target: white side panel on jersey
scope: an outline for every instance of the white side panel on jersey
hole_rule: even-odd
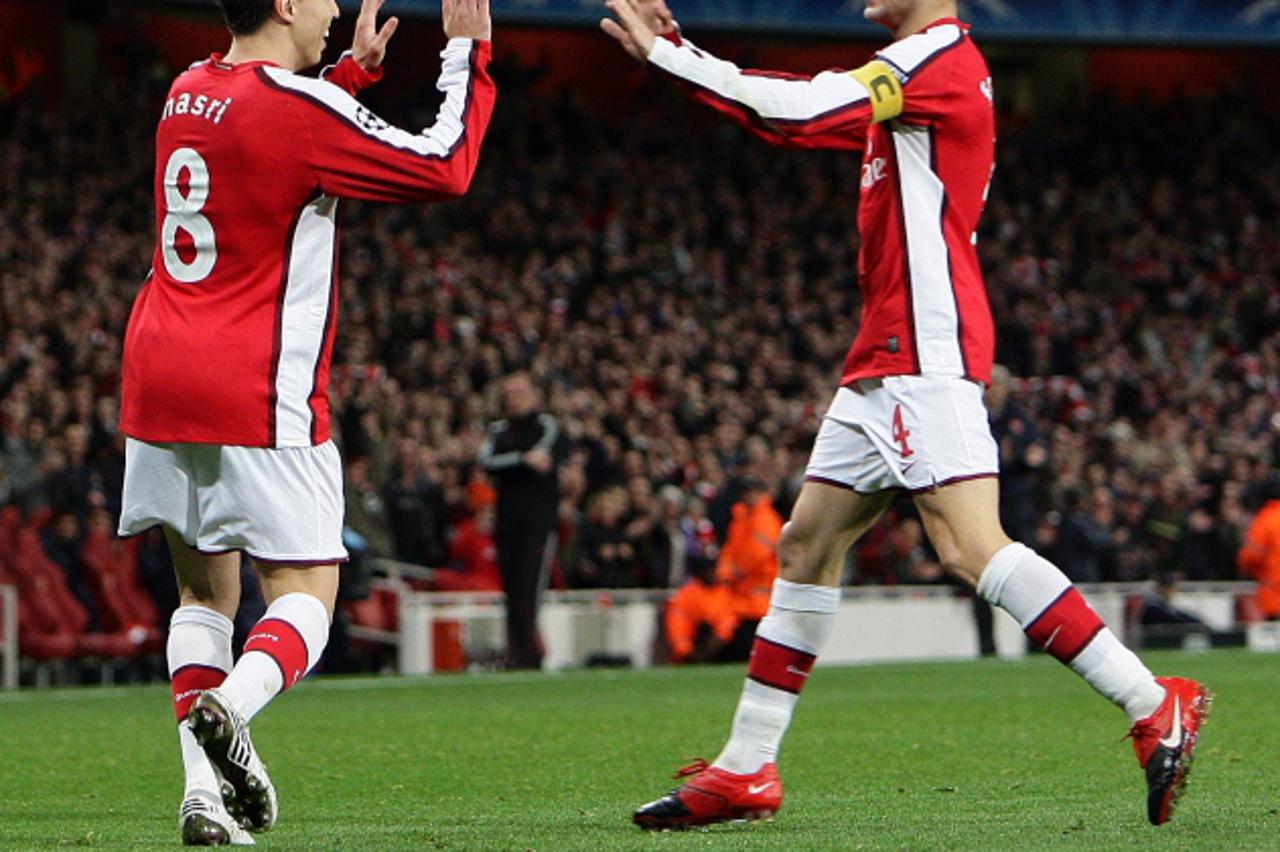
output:
[[[281,321],[281,349],[276,371],[276,398],[275,415],[277,447],[310,446],[313,414],[308,404],[313,388],[316,367],[323,345],[330,300],[336,232],[337,199],[324,196],[304,207],[295,230],[289,258],[289,268],[283,301]]]
[[[868,92],[862,84],[845,72],[823,72],[811,79],[790,79],[748,74],[732,63],[707,54],[686,40],[679,47],[664,39],[657,39],[648,60],[673,75],[747,108],[766,119],[782,121],[806,121],[869,100]]]
[[[962,376],[965,371],[959,339],[959,321],[942,221],[945,188],[932,167],[932,139],[929,127],[917,127],[896,123],[892,134],[896,150],[910,282],[915,339],[920,369],[922,374]]]
[[[964,37],[964,31],[956,24],[942,24],[896,42],[876,53],[878,57],[885,60],[898,70],[908,77],[939,53],[955,45]]]
[[[388,124],[342,89],[324,80],[304,77],[277,67],[264,66],[263,70],[274,84],[284,89],[296,92],[318,103],[367,135],[384,143],[427,157],[447,157],[460,140],[465,132],[464,113],[470,88],[472,40],[456,38],[450,40],[442,54],[442,72],[436,87],[446,95],[433,125],[416,134]]]

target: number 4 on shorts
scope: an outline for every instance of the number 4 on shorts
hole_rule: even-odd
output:
[[[892,432],[893,440],[900,446],[902,458],[909,458],[914,454],[912,449],[908,445],[907,440],[912,433],[904,427],[901,404],[897,404],[894,409],[892,421]]]

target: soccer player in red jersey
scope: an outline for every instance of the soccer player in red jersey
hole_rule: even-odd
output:
[[[276,794],[249,737],[248,723],[272,698],[315,666],[326,644],[338,585],[338,563],[344,561],[342,469],[329,433],[327,386],[338,300],[338,205],[342,197],[399,202],[448,200],[464,193],[471,182],[497,94],[487,69],[491,54],[489,0],[443,0],[443,27],[447,36],[438,88],[445,96],[434,124],[417,134],[391,126],[359,103],[353,93],[376,80],[397,19],[376,26],[381,0],[363,0],[352,53],[318,79],[298,75],[318,63],[339,10],[335,0],[219,0],[232,36],[231,50],[191,66],[171,86],[156,133],[156,247],[152,269],[134,305],[125,340],[121,428],[128,437],[120,532],[127,535],[162,524],[172,552],[180,593],[166,648],[187,782],[179,820],[184,843],[201,845],[251,844],[250,831],[270,828],[277,816]],[[268,606],[232,667],[232,620],[240,599],[240,553],[254,559]]]
[[[1210,696],[1200,684],[1181,678],[1157,678],[1114,636],[1057,567],[1005,534],[998,517],[998,457],[982,396],[995,356],[993,324],[977,257],[976,231],[993,171],[995,135],[992,83],[987,66],[952,0],[867,0],[865,16],[891,30],[895,40],[859,69],[804,76],[744,69],[704,52],[682,36],[663,0],[605,0],[615,17],[601,25],[629,53],[673,78],[697,99],[775,145],[861,152],[861,190],[859,202],[861,323],[810,458],[802,490],[779,544],[781,575],[773,587],[769,612],[759,626],[729,741],[715,761],[688,766],[679,777],[693,776],[680,789],[635,811],[634,821],[645,828],[677,827],[772,815],[782,803],[775,756],[801,689],[832,628],[845,552],[876,521],[900,489],[912,493],[931,541],[947,571],[1017,618],[1029,637],[1129,714],[1138,761],[1147,774],[1149,821],[1165,822],[1183,782]]]

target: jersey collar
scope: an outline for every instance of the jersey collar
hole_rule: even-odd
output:
[[[279,67],[278,64],[269,60],[256,60],[232,64],[225,61],[223,53],[216,52],[210,55],[207,61],[210,68],[221,71],[228,72],[235,71],[263,66]]]
[[[936,27],[946,25],[954,25],[967,32],[971,29],[971,25],[955,17],[943,17],[935,20],[923,27],[917,32],[924,32]]]

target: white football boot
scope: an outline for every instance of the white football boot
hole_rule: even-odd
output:
[[[275,823],[278,811],[276,792],[267,773],[252,744],[248,727],[218,690],[212,689],[203,692],[192,704],[188,718],[197,743],[201,746],[224,782],[222,792],[226,809],[249,831],[265,831]]]
[[[187,846],[256,845],[253,837],[239,825],[227,810],[218,794],[203,790],[188,790],[180,808],[179,825],[183,842]]]

